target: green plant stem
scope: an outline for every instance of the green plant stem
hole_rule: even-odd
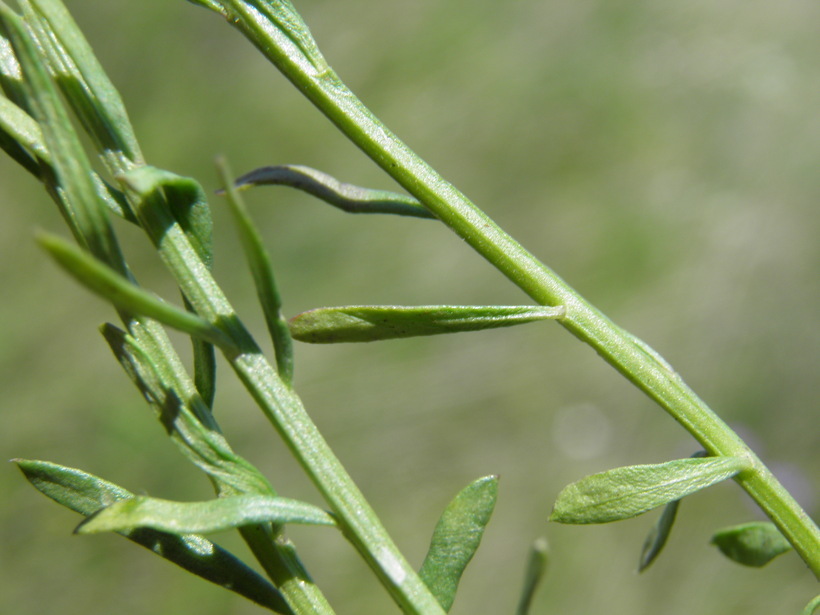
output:
[[[184,232],[156,192],[145,196],[135,211],[141,225],[148,234],[185,295],[200,316],[220,328],[232,338],[233,345],[222,348],[227,360],[285,442],[338,518],[340,528],[378,576],[395,600],[405,612],[421,615],[443,615],[444,611],[429,590],[392,541],[379,519],[306,412],[297,394],[283,380],[261,351],[214,280]]]
[[[555,273],[526,250],[383,125],[343,83],[318,53],[294,42],[303,41],[306,32],[284,33],[241,0],[229,0],[223,4],[237,14],[227,16],[310,101],[354,143],[459,236],[534,300],[542,305],[566,307],[566,315],[558,321],[574,335],[591,346],[609,363],[668,412],[711,454],[746,458],[751,468],[735,478],[779,528],[816,575],[820,579],[820,530],[756,455],[682,380],[658,355],[642,342],[615,324],[578,294]]]

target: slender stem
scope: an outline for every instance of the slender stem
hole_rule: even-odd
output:
[[[230,335],[233,344],[221,349],[243,383],[281,436],[338,518],[341,529],[379,577],[394,599],[408,614],[443,615],[444,611],[429,590],[392,541],[379,519],[310,418],[297,395],[266,359],[189,241],[183,230],[157,198],[147,198],[136,210],[141,225],[149,235],[187,298],[201,316]]]
[[[307,55],[280,31],[265,26],[258,13],[242,10],[239,2],[230,2],[242,17],[236,24],[302,93],[352,141],[445,224],[540,305],[565,306],[566,315],[558,321],[574,335],[591,346],[608,362],[673,416],[710,454],[745,457],[752,468],[734,478],[755,500],[779,528],[816,575],[820,578],[820,530],[747,445],[689,388],[669,365],[644,343],[616,325],[584,299],[547,266],[540,262],[386,128],[342,82],[318,53]]]

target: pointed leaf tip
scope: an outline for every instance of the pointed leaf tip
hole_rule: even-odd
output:
[[[606,523],[631,518],[727,479],[746,468],[746,462],[741,458],[721,456],[717,457],[681,459],[660,464],[627,466],[588,476],[564,488],[558,495],[550,520],[561,523],[574,524]]]
[[[322,509],[306,503],[281,497],[246,495],[219,498],[202,502],[178,502],[140,496],[115,503],[103,509],[80,524],[76,529],[76,533],[94,533],[108,531],[120,532],[145,527],[176,534],[210,533],[248,525],[268,522],[278,524],[293,523],[313,525],[335,525],[335,519]]]
[[[299,314],[289,321],[291,333],[296,340],[313,343],[363,342],[499,328],[543,320],[561,318],[565,312],[563,307],[531,306],[460,306],[439,305],[435,306],[354,306],[319,308]]]
[[[245,597],[278,613],[291,613],[281,595],[268,581],[229,552],[201,536],[191,535],[180,536],[149,529],[141,528],[122,532],[123,536],[167,560],[200,577]],[[13,459],[26,478],[39,491],[56,502],[80,514],[87,516],[114,502],[126,500],[134,497],[132,493],[103,479],[76,469],[40,460]]]

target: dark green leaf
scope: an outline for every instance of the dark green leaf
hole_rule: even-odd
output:
[[[279,165],[256,169],[238,178],[235,185],[238,189],[261,185],[280,185],[292,187],[308,193],[348,213],[380,213],[434,219],[433,215],[413,197],[387,191],[370,189],[338,181],[329,175],[308,167],[296,165]]]
[[[464,570],[479,546],[485,527],[489,521],[497,499],[498,483],[498,476],[489,476],[477,480],[459,492],[442,514],[434,531],[430,547],[419,573],[421,577],[446,612],[449,610],[454,600],[458,584]]]
[[[111,504],[87,519],[78,526],[77,533],[94,533],[110,531],[120,532],[145,527],[177,534],[208,533],[263,523],[285,524],[292,523],[314,525],[335,525],[335,519],[322,509],[300,501],[280,497],[253,495],[236,495],[200,502],[178,502],[143,496],[138,496]]]
[[[561,318],[564,314],[564,307],[526,306],[351,306],[314,309],[300,314],[290,320],[291,335],[299,341],[315,343],[363,342],[505,327],[548,319]]]
[[[528,615],[535,592],[547,569],[549,556],[548,544],[545,538],[539,538],[532,545],[525,575],[524,583],[516,613],[516,615]]]
[[[670,534],[676,518],[680,500],[674,500],[665,506],[660,517],[652,527],[645,540],[642,549],[638,571],[642,572],[654,562],[664,547]],[[692,458],[703,458],[707,456],[706,451],[700,450],[691,455]],[[648,352],[652,353],[651,348],[646,347]],[[643,344],[641,341],[636,338],[636,342]]]
[[[762,567],[779,555],[793,549],[789,542],[771,522],[751,522],[719,530],[712,536],[711,543],[717,546],[724,555],[735,562],[752,567]]]
[[[643,545],[639,565],[638,571],[642,572],[653,563],[662,550],[667,541],[676,517],[680,500],[674,500],[665,506],[661,515],[648,534]]]
[[[561,523],[580,524],[603,523],[630,518],[730,478],[747,467],[743,459],[732,457],[710,457],[682,459],[654,465],[627,466],[588,476],[564,488],[558,495],[550,520]]]
[[[116,306],[136,314],[152,318],[164,324],[188,334],[208,341],[222,347],[230,348],[234,345],[221,330],[196,315],[170,304],[143,290],[135,284],[89,254],[55,235],[41,234],[38,238],[39,243],[46,249],[56,262],[87,288],[111,302]]]
[[[250,267],[258,295],[275,350],[278,372],[285,383],[291,384],[293,376],[293,352],[291,336],[287,321],[282,314],[282,305],[270,258],[259,234],[233,184],[227,162],[222,159],[217,162],[225,189],[226,196],[237,227],[245,255]]]
[[[124,536],[194,574],[243,596],[276,612],[285,613],[291,612],[278,592],[263,578],[230,553],[203,537],[193,535],[181,536],[149,529],[137,529],[119,532]],[[132,493],[118,486],[87,473],[48,462],[18,459],[14,460],[34,487],[48,497],[74,511],[86,516],[92,515],[105,506],[134,497]]]

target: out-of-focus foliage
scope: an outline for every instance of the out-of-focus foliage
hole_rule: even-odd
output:
[[[818,512],[817,330],[820,125],[818,7],[816,2],[763,3],[519,1],[501,17],[496,1],[305,0],[296,3],[336,71],[390,127],[525,245],[618,322],[660,351],[722,416],[739,429],[812,514]],[[554,498],[565,484],[606,468],[685,457],[695,446],[684,432],[560,327],[548,322],[521,328],[364,345],[296,348],[295,384],[313,416],[411,560],[420,564],[439,513],[460,486],[483,474],[501,474],[498,506],[453,607],[453,614],[513,612],[531,539],[546,533],[551,545],[551,567],[531,612],[656,614],[660,603],[666,615],[797,612],[816,590],[815,580],[795,556],[786,554],[760,571],[734,566],[708,544],[714,530],[754,518],[745,496],[731,484],[688,498],[663,555],[644,576],[633,572],[650,518],[583,530],[546,523]],[[65,232],[55,208],[31,178],[6,158],[0,159],[0,384],[3,418],[0,451],[5,457],[46,458],[105,476],[136,493],[179,500],[209,498],[209,487],[177,457],[95,330],[112,312],[51,265],[31,239],[34,226]],[[212,15],[183,1],[67,1],[124,98],[149,163],[219,186],[212,159],[224,153],[237,173],[268,164],[305,164],[357,185],[395,189],[232,30]],[[246,195],[274,261],[287,316],[322,304],[520,304],[525,298],[445,230],[425,220],[347,216],[301,194],[273,188]],[[0,475],[2,542],[0,612],[127,613],[221,614],[255,612],[255,608],[109,536],[71,537],[79,518],[37,496],[10,463]],[[265,422],[222,364],[214,411],[236,450],[266,472],[283,496],[314,501],[315,495]],[[385,613],[394,607],[346,543],[305,527],[290,530],[309,568],[340,613]],[[224,202],[215,196],[215,273],[261,342],[265,327]],[[122,224],[128,256],[142,284],[172,297],[171,282],[142,238]]]

